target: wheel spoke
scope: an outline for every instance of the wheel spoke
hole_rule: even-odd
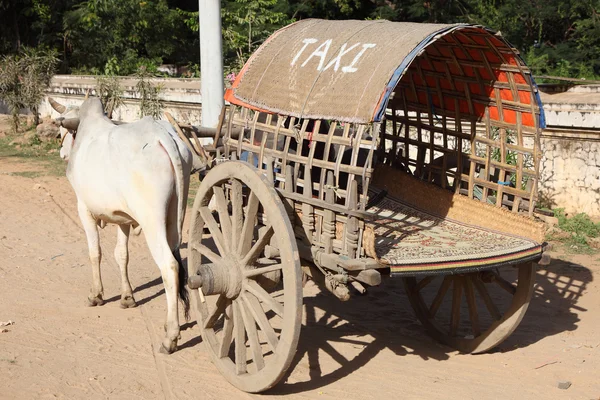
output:
[[[479,322],[478,313],[476,305],[475,295],[473,287],[472,278],[470,277],[465,277],[464,283],[465,285],[465,294],[468,306],[472,329],[474,337],[480,336],[481,332]]]
[[[417,283],[417,291],[420,291],[432,282],[435,278],[435,276],[432,275],[428,276],[427,276]]]
[[[239,245],[240,235],[242,231],[244,219],[243,214],[243,195],[242,184],[237,180],[233,178],[232,185],[231,193],[232,213],[232,230],[231,249],[234,253]]]
[[[228,307],[231,302],[225,295],[221,294],[217,300],[215,308],[205,321],[204,326],[205,329],[209,328],[213,328],[214,325],[221,315],[225,313],[226,308]]]
[[[264,235],[260,237],[250,250],[244,257],[242,261],[242,265],[251,265],[260,255],[263,251],[266,246],[270,241],[274,233],[274,229],[271,225],[267,230]]]
[[[265,335],[268,343],[273,353],[275,353],[279,340],[275,332],[265,314],[264,311],[259,302],[258,299],[251,294],[246,292],[241,294],[242,299],[246,302],[247,307],[262,331]]]
[[[236,373],[239,375],[247,372],[247,368],[245,337],[245,332],[243,319],[239,305],[237,302],[233,302],[233,318],[235,339],[235,355]]]
[[[283,306],[279,302],[272,298],[270,294],[263,289],[259,284],[251,280],[247,282],[246,289],[255,296],[274,312],[279,316],[283,318]]]
[[[484,284],[481,280],[477,278],[473,280],[474,285],[484,302],[491,316],[497,321],[501,319],[501,314],[493,301],[486,288]]]
[[[219,221],[221,229],[224,244],[228,250],[232,249],[231,242],[232,234],[231,219],[228,210],[228,203],[225,197],[223,188],[220,186],[213,186],[213,192],[215,197],[217,209],[219,216]]]
[[[450,323],[450,336],[455,336],[459,325],[460,319],[460,310],[462,295],[462,279],[459,277],[455,277],[453,280],[453,284],[452,305]]]
[[[429,309],[429,314],[430,318],[434,318],[441,305],[446,294],[452,282],[451,278],[449,276],[445,276],[443,281]]]
[[[231,302],[227,307],[224,316],[224,323],[222,340],[219,347],[219,354],[218,352],[220,358],[227,357],[229,353],[229,351],[232,341],[234,323],[232,319],[232,307]]]
[[[249,195],[246,216],[245,214],[244,221],[242,231],[238,245],[238,254],[242,255],[247,253],[251,247],[254,233],[255,220],[258,212],[259,201],[256,195],[252,191]]]
[[[251,269],[248,269],[243,272],[244,276],[248,278],[274,271],[279,270],[281,270],[283,266],[282,264],[275,264],[269,266]]]
[[[516,292],[516,287],[511,283],[507,281],[498,274],[494,272],[493,271],[494,279],[493,277],[493,282],[497,284],[504,290],[513,296]]]
[[[200,215],[207,226],[216,245],[219,251],[222,256],[227,254],[224,240],[222,233],[219,228],[213,216],[211,211],[207,207],[203,207],[199,209]]]
[[[250,314],[246,306],[239,298],[236,302],[237,302],[241,311],[245,328],[248,336],[248,340],[252,354],[252,358],[257,369],[257,372],[264,368],[264,359],[262,353],[262,349],[258,338],[258,334],[255,321]]]
[[[216,254],[206,246],[202,244],[198,243],[192,243],[192,248],[199,252],[202,256],[204,256],[209,259],[212,263],[217,264],[221,264],[223,261],[221,257]]]

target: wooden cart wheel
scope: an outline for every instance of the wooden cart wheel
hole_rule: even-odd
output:
[[[495,347],[507,338],[516,328],[521,321],[527,309],[534,290],[535,267],[529,262],[513,267],[504,267],[500,270],[495,270],[444,276],[427,276],[423,278],[404,278],[406,292],[417,317],[435,339],[464,353],[482,353]]]
[[[188,284],[203,338],[217,367],[230,383],[246,392],[260,392],[270,388],[278,382],[292,362],[299,338],[302,310],[302,273],[294,232],[283,204],[272,184],[255,168],[244,162],[228,161],[213,168],[202,181],[196,196],[192,214],[189,245],[189,275]],[[215,215],[209,208],[210,199],[214,197]]]

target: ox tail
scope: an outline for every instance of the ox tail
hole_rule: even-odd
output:
[[[187,272],[183,264],[180,253],[179,249],[173,250],[173,255],[177,261],[178,265],[178,272],[179,277],[178,281],[179,283],[178,288],[179,298],[183,305],[184,314],[186,321],[189,321],[190,316],[189,313],[190,307],[189,294],[186,287],[187,277]]]
[[[176,182],[176,195],[178,203],[177,206],[177,233],[178,231],[177,249],[181,245],[183,224],[186,209],[185,208],[186,197],[183,172],[183,166],[177,146],[171,136],[169,134],[168,138],[160,139],[158,140],[167,153],[170,159],[175,174]]]
[[[178,262],[179,270],[179,285],[178,289],[179,293],[179,297],[184,307],[184,313],[186,320],[189,320],[189,312],[190,306],[188,293],[186,288],[187,278],[187,273],[183,265],[179,250],[181,244],[183,224],[186,208],[187,194],[185,190],[183,167],[181,156],[175,142],[171,136],[164,128],[160,131],[165,133],[167,137],[161,138],[158,140],[167,153],[170,159],[175,175],[176,181],[177,213],[177,231],[178,235],[177,244],[172,253]]]
[[[183,304],[183,310],[185,315],[185,319],[189,321],[190,315],[190,302],[186,286],[187,278],[187,273],[183,265],[179,251],[183,237],[182,233],[183,229],[183,220],[185,217],[185,210],[187,199],[187,193],[185,189],[185,184],[182,157],[173,137],[162,127],[161,131],[166,135],[159,139],[160,144],[168,154],[175,173],[175,189],[177,197],[177,244],[173,250],[173,254],[179,266],[179,298]]]

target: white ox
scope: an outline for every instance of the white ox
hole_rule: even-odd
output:
[[[178,294],[184,305],[186,318],[189,310],[189,302],[185,286],[185,273],[179,253],[192,163],[192,154],[179,137],[170,124],[147,117],[130,124],[116,125],[104,115],[102,104],[98,98],[89,98],[78,108],[67,108],[51,100],[51,105],[63,116],[57,119],[69,132],[61,149],[61,157],[68,160],[67,176],[77,196],[79,214],[87,237],[92,268],[93,282],[88,300],[90,307],[104,304],[100,267],[102,253],[99,244],[98,226],[102,223],[113,223],[118,225],[117,243],[114,254],[121,271],[121,307],[127,308],[136,306],[128,276],[128,239],[131,226],[140,226],[144,232],[149,249],[161,272],[167,300],[166,336],[160,348],[161,352],[170,353],[176,350],[180,329],[178,313]]]

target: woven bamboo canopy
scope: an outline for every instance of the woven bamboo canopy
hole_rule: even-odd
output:
[[[511,124],[517,123],[516,116],[520,114],[520,124],[526,127],[543,128],[545,124],[540,99],[528,69],[516,50],[500,36],[482,26],[463,24],[427,24],[381,21],[336,21],[309,19],[292,24],[274,33],[251,57],[226,95],[226,99],[234,104],[263,111],[302,118],[329,119],[345,122],[368,123],[381,121],[396,87],[403,78],[415,82],[408,101],[416,101],[429,109],[432,114],[460,112],[464,116],[483,118],[487,108],[491,119]]]

